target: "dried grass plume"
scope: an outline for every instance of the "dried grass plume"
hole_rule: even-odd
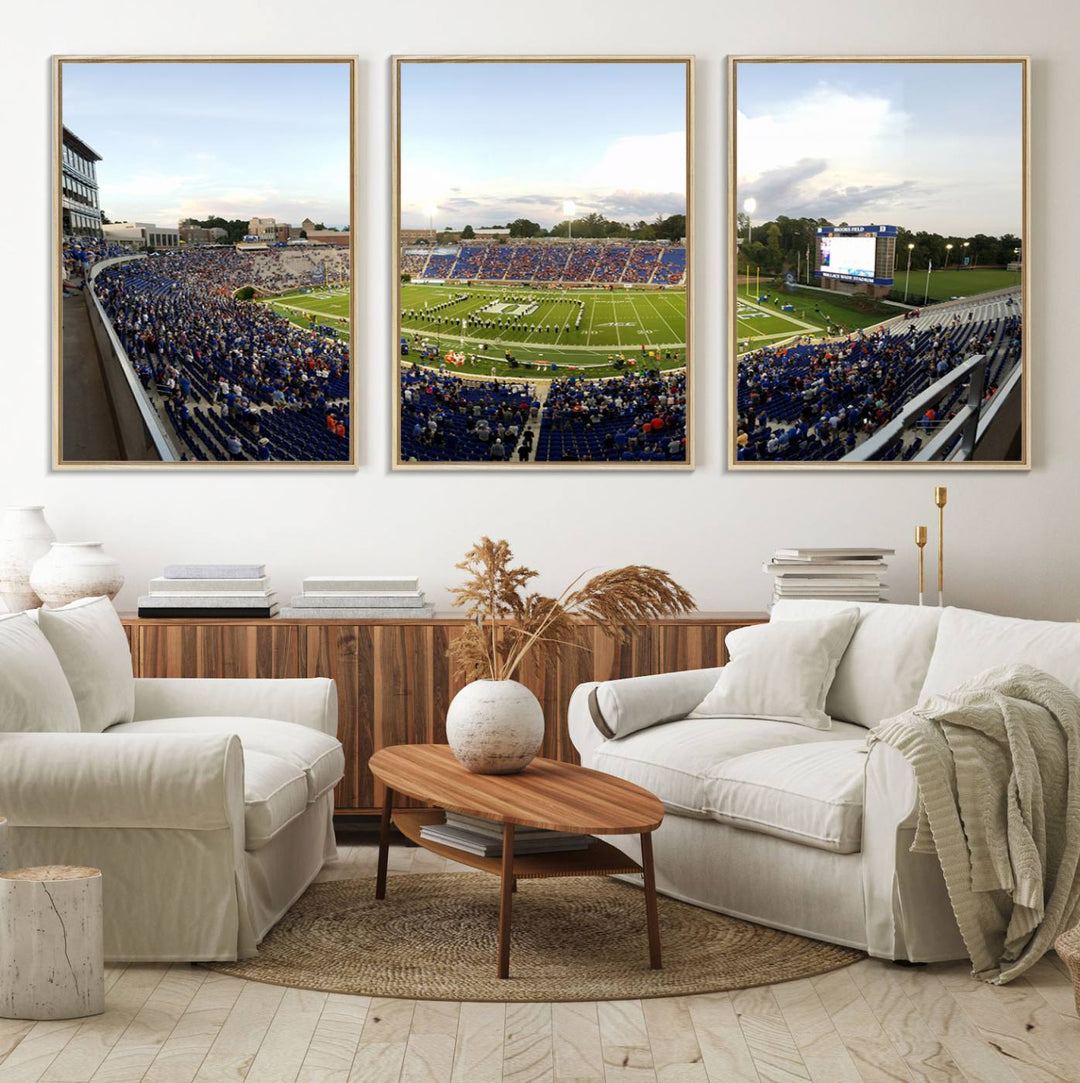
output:
[[[513,565],[514,556],[508,542],[483,537],[456,567],[468,574],[464,586],[451,589],[454,605],[465,609],[472,621],[450,647],[451,665],[467,679],[511,679],[529,653],[535,651],[546,665],[558,662],[564,647],[581,647],[575,638],[574,617],[592,621],[614,640],[624,642],[637,622],[685,613],[694,607],[694,598],[664,571],[644,565],[633,565],[596,574],[579,586],[586,573],[582,573],[555,599],[526,589],[538,573],[530,568]]]

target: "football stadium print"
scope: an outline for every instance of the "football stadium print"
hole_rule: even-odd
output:
[[[559,60],[401,58],[397,62],[398,333],[394,360],[397,376],[396,467],[481,466],[520,469],[536,466],[686,467],[692,464],[689,430],[690,370],[687,329],[690,63],[687,59]]]
[[[179,61],[64,58],[58,62],[57,192],[59,355],[55,373],[55,460],[57,466],[218,465],[263,469],[275,466],[346,466],[355,461],[352,422],[351,292],[352,280],[351,184],[354,62],[348,59]]]
[[[736,467],[799,466],[885,467],[891,465],[1023,467],[1028,463],[1026,334],[1026,64],[1023,60],[861,61],[742,58],[732,61],[731,137],[734,172],[731,191],[732,375],[729,391],[729,462]]]

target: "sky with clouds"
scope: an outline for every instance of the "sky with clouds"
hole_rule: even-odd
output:
[[[856,224],[887,224],[954,235],[1020,233],[1022,217],[1022,78],[1020,64],[976,63],[743,63],[737,66],[737,136],[738,206],[749,196],[755,199],[754,221],[769,221],[778,215],[819,217]]]
[[[337,227],[349,224],[349,75],[344,63],[65,63],[62,70],[62,122],[103,157],[97,166],[101,208],[111,219],[174,225],[186,217],[222,216],[227,219],[263,216],[298,225],[305,216]]]
[[[405,63],[401,67],[401,226],[408,228],[428,228],[430,208],[435,208],[435,228],[494,225],[525,216],[547,228],[565,219],[563,201],[574,201],[578,216],[594,211],[617,220],[640,220],[686,212],[686,68],[678,63]]]

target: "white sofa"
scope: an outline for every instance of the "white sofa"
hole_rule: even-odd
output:
[[[0,835],[0,856],[6,866],[74,864],[103,870],[105,954],[110,961],[229,960],[254,955],[259,942],[336,853],[333,829],[333,788],[343,775],[344,757],[337,737],[337,700],[334,682],[324,679],[281,680],[133,679],[126,636],[108,600],[100,599],[49,613],[0,617],[0,812],[9,822]]]
[[[996,665],[1021,661],[1045,670],[1080,693],[1080,625],[1013,619],[966,610],[862,603],[858,625],[841,660],[825,706],[833,727],[824,731],[790,723],[746,719],[686,718],[716,682],[720,669],[681,672],[578,686],[569,705],[570,734],[584,764],[642,785],[660,797],[668,813],[654,837],[657,886],[663,893],[715,910],[812,937],[861,948],[878,957],[924,962],[966,958],[936,857],[909,853],[917,818],[918,790],[907,762],[891,747],[877,743],[867,752],[867,729]],[[853,603],[782,600],[772,610],[773,621],[824,616]],[[637,841],[630,837],[608,837],[609,841],[637,858]]]

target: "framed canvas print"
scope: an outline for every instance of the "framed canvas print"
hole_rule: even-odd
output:
[[[685,57],[399,57],[394,60],[394,379],[393,464],[396,469],[483,468],[504,470],[610,468],[684,469],[693,466],[691,318],[692,268],[692,59]]]
[[[356,61],[349,57],[62,56],[54,58],[54,270],[53,460],[55,468],[353,468],[356,462],[352,271],[357,262],[354,230]]]
[[[1027,469],[1030,464],[1030,364],[1026,318],[1029,294],[1029,61],[1023,57],[754,57],[729,60],[729,310],[728,461],[730,468]]]

